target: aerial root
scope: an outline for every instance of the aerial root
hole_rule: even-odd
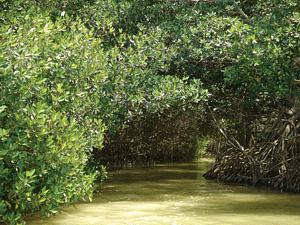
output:
[[[233,138],[224,134],[224,138],[226,141],[226,145],[217,157],[214,165],[204,176],[209,179],[216,179],[223,182],[245,183],[255,185],[262,185],[269,186],[273,188],[287,191],[300,192],[300,159],[299,142],[300,136],[298,132],[300,126],[300,122],[296,119],[295,115],[289,115],[289,119],[285,114],[272,128],[272,132],[265,132],[261,139],[252,144],[248,148],[244,148]]]

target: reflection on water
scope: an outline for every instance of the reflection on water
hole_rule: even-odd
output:
[[[109,179],[104,186],[100,194],[97,195],[92,203],[81,203],[71,207],[65,208],[62,213],[49,219],[33,218],[27,223],[31,225],[80,225],[116,225],[120,224],[137,225],[155,224],[186,225],[203,225],[207,224],[226,225],[232,224],[237,225],[292,225],[300,224],[300,195],[282,193],[269,191],[252,187],[223,185],[212,181],[205,180],[202,175],[207,169],[209,162],[203,161],[196,163],[172,164],[166,164],[148,168],[134,168],[122,170],[112,173]]]

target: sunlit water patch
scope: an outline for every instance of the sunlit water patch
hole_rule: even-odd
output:
[[[270,191],[260,188],[227,185],[205,180],[202,175],[211,164],[206,161],[194,163],[166,164],[148,168],[140,167],[120,170],[112,173],[100,193],[96,195],[93,203],[81,203],[64,209],[62,213],[50,218],[43,218],[35,217],[28,220],[28,224],[33,225],[116,225],[120,224],[137,225],[155,224],[160,225],[168,224],[173,225],[208,225],[212,224],[219,225],[300,225],[300,195]]]

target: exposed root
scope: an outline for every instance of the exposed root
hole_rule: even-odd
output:
[[[217,179],[224,182],[234,182],[251,184],[256,185],[266,185],[278,189],[287,191],[300,192],[300,156],[299,143],[300,137],[299,132],[300,123],[296,112],[290,109],[290,112],[285,114],[278,122],[274,124],[271,131],[264,131],[262,137],[251,144],[249,148],[244,148],[237,140],[229,136],[221,129],[220,130],[226,142],[226,147],[222,149],[217,156],[215,164],[213,166],[204,176],[210,179]]]

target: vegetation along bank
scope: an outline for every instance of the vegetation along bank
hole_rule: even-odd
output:
[[[298,0],[214,0],[204,1],[124,0],[68,0],[64,1],[14,0],[0,0],[0,222],[11,224],[22,224],[24,216],[37,212],[47,215],[56,213],[60,205],[72,202],[91,199],[96,183],[102,181],[106,174],[104,166],[156,161],[165,162],[189,161],[199,156],[199,146],[207,146],[208,151],[216,157],[216,163],[204,176],[226,182],[236,182],[270,186],[282,190],[300,192],[300,180],[299,120],[300,112],[299,93],[300,51],[299,47],[300,29],[300,8]]]

